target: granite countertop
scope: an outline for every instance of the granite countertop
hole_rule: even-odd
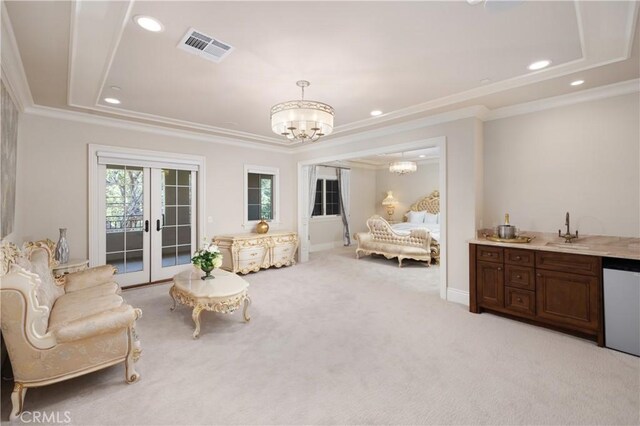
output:
[[[469,243],[523,249],[537,250],[598,256],[640,260],[640,238],[588,235],[581,236],[572,243],[565,243],[564,239],[553,233],[548,233],[521,231],[519,235],[524,236],[535,237],[530,243],[515,243],[495,242],[487,240],[483,235],[489,233],[493,233],[493,230],[482,230],[477,232],[477,237],[469,241]]]

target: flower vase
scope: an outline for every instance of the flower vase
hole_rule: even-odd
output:
[[[66,238],[66,234],[67,228],[60,228],[59,230],[60,234],[59,239],[56,245],[55,250],[54,256],[55,260],[62,264],[66,264],[69,260],[69,248],[68,243]]]
[[[204,273],[205,271],[205,275],[200,278],[203,280],[213,279],[216,277],[212,275],[211,274],[212,270],[214,269],[213,266],[209,267],[202,267],[201,265],[201,269]]]

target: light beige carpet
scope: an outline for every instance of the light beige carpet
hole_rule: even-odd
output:
[[[445,302],[438,297],[438,269],[411,263],[399,270],[396,262],[380,258],[355,260],[352,247],[313,254],[311,262],[277,270],[267,270],[247,276],[253,301],[250,324],[243,323],[240,311],[230,315],[203,313],[201,338],[193,341],[190,310],[184,306],[171,313],[167,284],[123,293],[128,301],[145,311],[138,328],[144,351],[138,366],[142,379],[133,385],[125,385],[123,365],[59,384],[27,391],[25,410],[69,411],[74,424],[639,424],[640,359],[598,347],[592,342],[486,314],[471,315],[464,306]],[[8,419],[10,383],[2,383],[2,419]]]

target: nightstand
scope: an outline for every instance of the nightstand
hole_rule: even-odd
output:
[[[82,271],[88,268],[89,261],[86,259],[71,259],[66,263],[57,265],[52,268],[53,275],[56,277],[62,276],[70,273]]]

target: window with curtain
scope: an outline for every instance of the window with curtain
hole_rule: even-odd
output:
[[[247,220],[254,221],[263,219],[267,221],[273,220],[274,216],[274,174],[256,173],[248,172],[247,177]]]
[[[316,184],[316,188],[314,208],[312,215],[312,217],[332,216],[336,216],[341,214],[339,199],[339,188],[337,179],[325,179],[319,178]]]

